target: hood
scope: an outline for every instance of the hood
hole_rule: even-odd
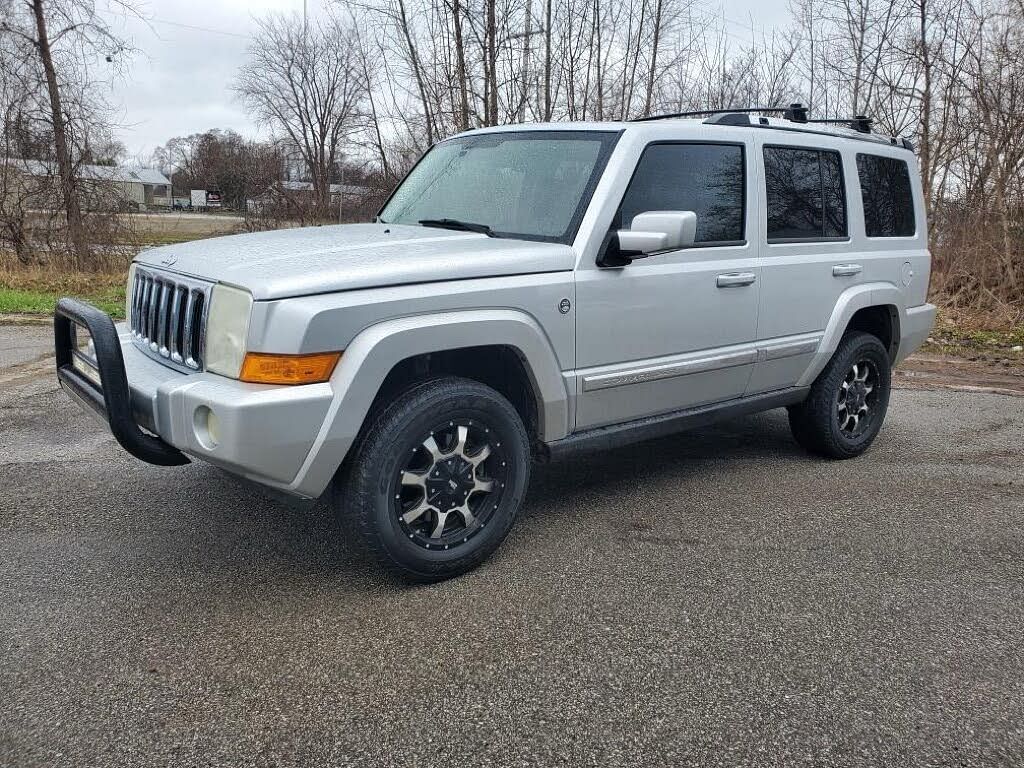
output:
[[[305,295],[406,284],[572,270],[575,262],[574,251],[567,245],[488,237],[481,234],[415,226],[383,224],[355,224],[287,229],[206,239],[145,250],[136,258],[137,263],[248,289],[257,301]]]

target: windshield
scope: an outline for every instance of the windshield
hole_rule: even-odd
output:
[[[412,225],[446,220],[487,227],[494,236],[569,243],[574,238],[587,204],[618,134],[610,132],[576,131],[523,131],[485,134],[451,139],[435,145],[410,172],[378,215],[381,222]]]

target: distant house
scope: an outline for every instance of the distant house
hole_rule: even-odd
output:
[[[125,170],[126,178],[121,180],[135,197],[132,198],[147,206],[171,207],[172,201],[170,180],[159,171],[151,168],[144,168],[131,171]],[[141,200],[137,197],[141,191]]]
[[[264,193],[246,200],[249,212],[258,213],[272,206],[291,203],[300,205],[312,203],[314,196],[314,188],[311,181],[282,181]],[[372,192],[371,188],[363,185],[347,184],[330,184],[331,208],[358,206]]]
[[[79,165],[76,170],[80,199],[83,208],[89,210],[171,208],[171,182],[159,170],[146,168],[134,170],[115,166]],[[59,207],[59,197],[55,187],[57,175],[56,164],[51,161],[13,158],[0,159],[6,170],[25,177],[25,185],[39,191],[36,207]]]

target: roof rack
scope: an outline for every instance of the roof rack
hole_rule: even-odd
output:
[[[739,115],[758,114],[780,114],[785,119],[799,123],[808,123],[808,109],[799,103],[794,103],[787,107],[759,107],[716,109],[709,109],[672,113],[668,113],[638,118],[634,118],[631,122],[643,122],[667,119],[735,114]]]
[[[915,148],[911,141],[905,138],[886,136],[872,133],[873,119],[864,115],[857,115],[852,118],[832,119],[809,119],[808,108],[799,103],[793,103],[786,107],[757,107],[726,109],[711,109],[672,113],[636,118],[630,122],[644,122],[668,119],[706,116],[704,124],[759,127],[787,131],[798,131],[814,133],[826,133],[820,130],[816,131],[809,127],[791,127],[770,123],[766,115],[780,115],[783,119],[802,126],[817,124],[844,126],[858,133],[867,135],[862,140],[888,144],[901,147],[913,152]],[[750,115],[760,115],[755,122]]]

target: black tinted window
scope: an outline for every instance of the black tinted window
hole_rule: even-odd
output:
[[[824,236],[829,237],[845,237],[847,232],[846,205],[840,154],[832,152],[821,152],[820,156],[824,201]]]
[[[857,154],[858,173],[865,216],[865,229],[868,237],[914,236],[916,229],[909,171],[906,162],[892,158],[871,155]]]
[[[649,211],[693,211],[697,217],[696,243],[709,243],[742,241],[744,237],[744,159],[742,146],[702,144],[657,144],[648,147],[641,158],[623,200],[620,210],[620,226],[628,228],[637,214]]]
[[[764,152],[767,200],[767,236],[769,240],[788,239],[817,239],[829,237],[844,237],[847,233],[846,206],[840,155],[836,152],[793,148],[765,147]]]

